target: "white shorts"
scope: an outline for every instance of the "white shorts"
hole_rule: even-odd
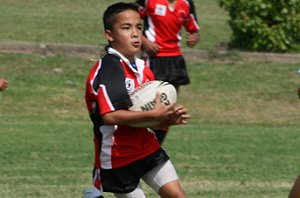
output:
[[[150,186],[155,192],[158,192],[161,187],[166,184],[172,181],[178,180],[178,177],[175,169],[173,165],[170,160],[169,160],[154,168],[143,176],[142,178],[144,182]],[[141,184],[139,184],[137,188],[133,191],[129,193],[114,193],[117,198],[145,198],[145,195],[143,190],[141,186]]]

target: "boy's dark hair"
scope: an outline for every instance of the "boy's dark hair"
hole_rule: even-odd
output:
[[[103,20],[104,30],[111,30],[114,23],[115,17],[118,13],[119,13],[126,10],[133,10],[137,12],[138,12],[138,7],[137,5],[133,3],[128,3],[121,2],[113,4],[107,8],[103,15]]]

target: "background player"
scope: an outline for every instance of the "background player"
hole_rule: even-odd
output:
[[[147,61],[157,80],[166,81],[174,85],[178,93],[180,85],[184,85],[189,84],[190,81],[187,72],[185,60],[181,53],[180,44],[181,39],[180,32],[183,26],[187,31],[187,36],[186,41],[188,46],[191,47],[195,46],[199,40],[199,29],[194,4],[192,0],[137,0],[136,3],[140,6],[139,10],[141,15],[144,20],[144,36],[142,41],[143,59]],[[161,144],[164,139],[167,131],[167,129],[162,130],[155,130],[156,135]]]

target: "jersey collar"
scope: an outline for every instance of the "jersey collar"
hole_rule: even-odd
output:
[[[112,54],[117,56],[121,58],[131,70],[135,73],[139,73],[143,71],[144,67],[144,65],[145,65],[143,60],[136,57],[134,57],[136,66],[137,68],[137,70],[132,66],[127,58],[126,58],[119,52],[113,48],[109,47],[111,48],[108,48],[108,52],[106,53],[111,54]]]

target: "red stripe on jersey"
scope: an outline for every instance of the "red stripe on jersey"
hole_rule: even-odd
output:
[[[101,64],[101,62],[97,61],[95,65],[92,68],[88,77],[88,78],[86,82],[86,89],[85,98],[88,111],[91,112],[93,107],[92,108],[93,101],[96,101],[97,91],[94,90],[92,85],[95,78],[100,68]]]
[[[105,85],[101,84],[100,84],[98,92],[98,97],[97,101],[99,105],[100,113],[101,115],[105,115],[103,114],[114,111],[115,109],[112,104],[108,95],[107,92]]]

